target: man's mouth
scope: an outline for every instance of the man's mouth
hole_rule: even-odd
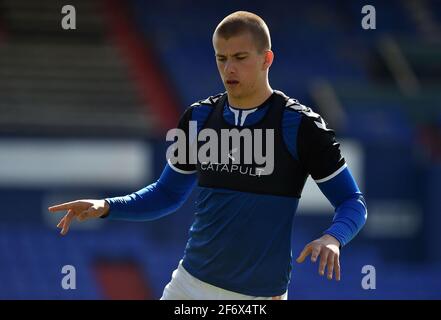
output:
[[[227,79],[226,84],[231,85],[235,85],[239,83],[239,81],[235,80],[228,80]]]

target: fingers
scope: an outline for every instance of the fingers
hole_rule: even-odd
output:
[[[324,270],[327,263],[328,255],[329,255],[329,251],[325,250],[323,250],[320,255],[320,262],[318,271],[321,276],[325,275],[324,274]]]
[[[332,280],[334,268],[335,256],[333,254],[329,254],[327,264],[327,278],[330,280]]]
[[[315,263],[319,255],[320,255],[321,249],[320,247],[310,245],[309,243],[303,250],[299,256],[296,260],[298,263],[302,263],[306,257],[310,254],[311,254],[311,261]]]
[[[314,264],[320,256],[320,263],[318,268],[318,272],[322,277],[325,273],[325,269],[327,272],[327,278],[331,281],[335,272],[335,279],[340,282],[341,273],[339,259],[339,250],[334,249],[319,243],[317,241],[313,241],[306,246],[305,247],[296,260],[299,264],[303,262],[307,256],[311,254],[311,260]]]
[[[68,210],[73,208],[77,202],[78,201],[71,201],[73,202],[68,202],[57,205],[52,206],[47,209],[51,212],[55,212],[59,211]]]
[[[78,221],[83,221],[96,216],[99,211],[94,206],[94,200],[76,200],[49,207],[48,210],[51,212],[55,212],[64,210],[68,210],[67,213],[60,221],[57,225],[57,227],[62,229],[60,233],[63,235],[66,235],[74,218],[76,217]]]
[[[303,262],[307,256],[311,253],[312,249],[312,247],[308,244],[302,251],[297,259],[296,258],[297,263],[303,263]]]
[[[57,228],[62,228],[64,225],[65,218],[63,217],[57,225]]]
[[[316,262],[318,257],[319,257],[321,251],[321,247],[314,247],[312,251],[311,257],[311,261],[314,263]]]
[[[69,210],[68,212],[63,219],[64,219],[64,225],[63,223],[61,234],[64,235],[68,232],[70,225],[72,221],[75,216],[75,212],[73,210]]]
[[[339,259],[338,255],[335,255],[334,260],[334,266],[336,278],[337,281],[340,281],[341,277],[340,271],[341,273]]]
[[[319,273],[322,277],[324,275],[325,267],[327,270],[327,278],[331,281],[335,272],[335,279],[340,282],[341,273],[340,275],[340,270],[339,255],[334,253],[330,251],[323,250],[321,256],[320,264],[319,269]]]

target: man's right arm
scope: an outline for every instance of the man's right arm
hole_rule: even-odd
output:
[[[52,213],[68,210],[56,227],[62,228],[61,235],[67,234],[70,224],[76,217],[78,221],[84,221],[90,218],[107,218],[117,220],[142,221],[154,220],[176,211],[187,199],[196,183],[197,177],[195,164],[183,164],[177,163],[172,166],[167,164],[158,180],[144,188],[126,196],[102,199],[89,199],[73,201],[51,206],[47,209]],[[186,109],[178,124],[178,129],[183,130],[189,137],[189,121],[192,120],[200,121],[198,127],[202,126],[204,118],[205,120],[210,112],[209,106],[202,107],[198,107],[198,112],[193,115],[193,109],[200,104],[195,104]]]
[[[105,200],[109,205],[109,211],[104,217],[114,220],[143,221],[154,220],[174,212],[186,201],[195,185],[197,180],[196,173],[185,174],[177,172],[167,163],[159,179],[155,182],[131,194],[119,197],[107,198]]]

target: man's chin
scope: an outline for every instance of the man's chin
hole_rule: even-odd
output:
[[[226,90],[229,97],[237,98],[241,98],[241,96],[242,96],[238,90],[234,89],[229,89],[227,88]]]

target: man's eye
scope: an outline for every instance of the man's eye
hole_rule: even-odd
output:
[[[227,59],[223,58],[218,58],[217,61],[222,62],[223,62]]]
[[[238,60],[243,60],[247,57],[237,57]]]

